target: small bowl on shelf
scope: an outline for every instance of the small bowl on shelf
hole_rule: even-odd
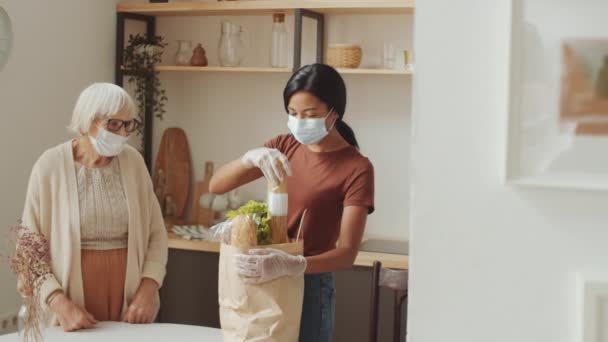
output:
[[[359,45],[347,44],[333,44],[329,46],[327,52],[327,64],[328,64],[335,68],[348,68],[352,69],[357,68],[360,66],[362,58],[362,50]]]

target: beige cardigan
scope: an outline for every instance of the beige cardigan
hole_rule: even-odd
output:
[[[76,174],[71,140],[45,152],[34,165],[29,182],[22,221],[26,227],[39,231],[49,240],[51,253],[53,276],[45,278],[41,286],[40,299],[45,308],[47,296],[60,288],[76,304],[84,307],[84,299],[81,268],[80,221]],[[154,193],[151,180],[141,154],[132,147],[128,146],[118,157],[129,214],[127,267],[124,294],[123,316],[143,277],[151,278],[161,286],[165,275],[168,250],[167,235],[160,207]],[[55,325],[57,321],[53,316]]]

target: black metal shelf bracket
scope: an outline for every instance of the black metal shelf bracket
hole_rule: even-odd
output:
[[[115,83],[123,88],[124,82],[124,77],[129,72],[122,69],[125,43],[125,25],[127,20],[139,21],[146,23],[146,33],[148,37],[153,37],[156,33],[156,17],[129,13],[117,13],[116,40]],[[143,154],[146,165],[151,173],[152,159],[152,139],[154,119],[153,116],[153,107],[146,105],[144,110],[143,149]],[[153,86],[152,84],[147,84],[145,98],[151,98]]]
[[[316,20],[317,24],[316,55],[316,62],[321,63],[323,62],[324,50],[324,39],[325,35],[324,14],[304,9],[295,9],[294,14],[294,23],[295,27],[294,32],[294,51],[293,70],[294,72],[302,66],[302,46],[303,18],[306,17]]]

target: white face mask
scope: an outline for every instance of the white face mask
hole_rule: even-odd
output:
[[[334,128],[335,120],[328,132],[324,123],[327,118],[333,112],[333,108],[324,118],[316,118],[298,119],[293,115],[289,115],[288,122],[288,128],[298,142],[305,145],[315,144],[319,142],[328,135],[329,131]]]
[[[99,128],[97,139],[89,135],[90,140],[99,155],[106,157],[113,157],[119,155],[122,151],[127,143],[129,138],[116,134],[110,132],[103,128]]]

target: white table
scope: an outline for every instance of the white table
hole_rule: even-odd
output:
[[[92,329],[66,333],[59,327],[54,327],[47,329],[45,337],[45,342],[80,342],[84,341],[89,342],[120,342],[124,341],[132,342],[136,341],[157,342],[165,341],[174,342],[198,342],[202,341],[217,342],[222,342],[222,334],[220,329],[198,326],[171,324],[156,324],[136,325],[114,322],[100,322]],[[0,335],[0,342],[17,342],[18,338],[16,334]]]

